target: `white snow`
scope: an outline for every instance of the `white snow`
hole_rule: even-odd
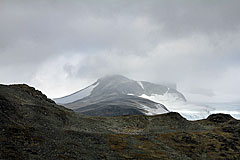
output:
[[[137,82],[142,89],[144,90],[144,87],[142,83],[140,82],[142,81],[137,81]]]
[[[148,115],[155,115],[157,114],[155,113],[160,114],[168,113],[168,111],[163,108],[162,107],[160,104],[156,104],[156,108],[151,108],[146,106],[142,104],[139,104],[143,107],[141,108],[148,112],[145,113]]]
[[[240,120],[240,104],[228,103],[209,103],[203,104],[190,102],[186,102],[182,100],[177,98],[177,96],[171,93],[166,93],[162,95],[153,94],[150,96],[144,94],[140,96],[140,97],[148,99],[157,103],[163,104],[169,111],[176,112],[180,113],[182,116],[189,120],[195,120],[206,119],[209,115],[214,114],[220,113],[229,114],[235,118]],[[161,110],[156,110],[152,109],[151,111],[148,107],[143,109],[149,111],[149,115],[163,114]]]
[[[169,87],[165,94],[169,92],[170,88]]]
[[[90,95],[92,91],[98,84],[97,82],[95,85],[92,85],[86,88],[72,94],[61,98],[54,99],[54,101],[58,104],[65,104],[73,102],[81,99]]]
[[[202,105],[185,102],[184,100],[180,99],[179,98],[176,94],[167,92],[163,95],[151,94],[153,95],[149,96],[144,94],[140,96],[140,97],[148,99],[157,103],[163,104],[169,111],[173,112],[177,112],[181,114],[184,117],[189,120],[195,120],[207,118],[214,109],[206,105]],[[159,111],[157,110],[152,110],[151,114],[161,114],[157,112]]]

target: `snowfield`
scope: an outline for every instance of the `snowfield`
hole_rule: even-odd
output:
[[[169,111],[173,112],[177,112],[179,113],[184,117],[189,120],[197,120],[206,118],[210,115],[213,110],[214,112],[214,108],[210,107],[206,105],[195,104],[184,101],[175,95],[176,94],[166,92],[164,95],[161,95],[153,94],[150,96],[144,94],[140,96],[140,97],[154,101],[154,102],[163,104]],[[158,112],[158,110],[154,110],[150,111],[152,115],[156,114],[160,114],[162,112]]]
[[[58,104],[65,104],[73,102],[84,98],[90,95],[91,95],[92,90],[99,85],[98,84],[99,83],[94,84],[86,88],[72,94],[61,98],[57,98],[53,100]]]

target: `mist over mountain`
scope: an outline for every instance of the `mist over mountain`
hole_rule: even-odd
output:
[[[68,95],[64,97],[54,99],[55,102],[69,108],[86,115],[103,116],[130,115],[135,114],[139,114],[154,115],[166,113],[170,111],[179,112],[183,116],[188,119],[194,120],[195,119],[202,119],[207,117],[210,113],[214,109],[205,105],[200,105],[189,103],[187,101],[183,94],[176,90],[176,84],[173,89],[165,85],[150,83],[152,82],[140,81],[132,80],[128,78],[121,75],[110,75],[101,78],[91,85],[72,94]]]
[[[133,159],[140,160],[240,160],[240,44],[240,0],[87,0],[0,0],[0,160],[94,160],[98,159],[113,160]]]
[[[136,81],[132,80],[120,75],[112,75],[110,76],[106,76],[99,79],[93,84],[77,92],[67,96],[60,98],[54,99],[54,101],[78,112],[89,115],[97,115],[95,116],[103,115],[112,116],[121,115],[144,114],[156,114],[152,110],[159,113],[165,113],[169,112],[167,108],[163,105],[159,103],[142,98],[140,96],[145,94],[150,95],[154,93],[162,95],[168,91],[177,93],[180,99],[185,100],[184,96],[180,93],[175,90],[176,89],[171,89],[165,86],[151,84],[153,83]]]
[[[109,74],[120,74],[136,80],[142,80],[159,84],[163,82],[172,82],[178,84],[178,90],[182,92],[189,101],[212,102],[226,102],[239,101],[240,89],[238,85],[240,78],[240,45],[240,23],[239,19],[240,1],[236,0],[200,1],[187,0],[183,2],[176,0],[130,0],[115,0],[111,1],[85,0],[80,1],[72,0],[63,0],[59,1],[47,0],[36,1],[24,0],[20,4],[19,0],[2,0],[0,8],[0,20],[1,24],[0,33],[0,75],[6,75],[1,77],[1,83],[7,84],[18,83],[25,83],[41,90],[50,97],[60,97],[86,87],[100,77]],[[188,93],[202,93],[191,95],[185,95]]]

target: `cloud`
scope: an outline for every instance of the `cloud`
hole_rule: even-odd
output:
[[[1,79],[1,83],[27,83],[42,90],[51,97],[62,96],[77,90],[93,82],[98,78],[107,74],[122,74],[134,79],[148,80],[157,83],[164,81],[178,82],[178,88],[183,91],[190,92],[194,90],[206,91],[212,95],[229,95],[227,100],[240,98],[232,95],[239,95],[240,89],[236,88],[238,81],[240,53],[240,23],[239,19],[240,5],[238,0],[231,0],[227,1],[221,0],[197,1],[187,0],[182,1],[172,0],[143,0],[139,1],[117,0],[113,1],[107,0],[101,1],[93,0],[85,1],[61,0],[57,1],[53,0],[34,1],[26,0],[19,1],[15,0],[2,0],[0,8],[0,74],[4,75]]]

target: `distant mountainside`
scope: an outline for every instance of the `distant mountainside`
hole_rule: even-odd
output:
[[[72,160],[76,159],[83,160],[110,159],[108,160],[117,159],[160,160],[164,159],[177,160],[211,160],[240,159],[240,122],[229,115],[223,114],[219,114],[211,115],[206,119],[198,121],[188,121],[179,114],[172,112],[160,115],[150,116],[143,115],[107,117],[93,117],[80,114],[57,104],[35,89],[26,85],[0,85],[0,160],[51,160],[55,159],[64,160]]]
[[[153,101],[148,98],[144,98],[147,96],[163,96],[167,94],[172,96],[176,100],[182,101],[186,101],[185,97],[181,93],[176,90],[163,85],[159,85],[148,82],[142,81],[136,81],[132,80],[120,75],[113,75],[111,76],[107,76],[99,79],[93,84],[84,89],[70,95],[60,98],[54,99],[55,103],[61,104],[68,108],[73,109],[78,112],[89,115],[94,115],[98,116],[101,115],[110,116],[123,115],[142,114],[146,114],[150,115],[166,113],[169,111],[163,104]]]
[[[67,96],[59,98],[52,99],[57,103],[81,113],[86,115],[105,116],[130,115],[142,115],[140,114],[153,115],[162,114],[171,111],[180,113],[181,115],[190,120],[194,120],[207,118],[210,114],[210,112],[215,109],[205,105],[201,105],[189,103],[186,99],[183,94],[176,90],[176,86],[173,88],[164,85],[156,84],[144,81],[135,81],[120,75],[111,75],[99,79],[91,85],[79,91]]]

